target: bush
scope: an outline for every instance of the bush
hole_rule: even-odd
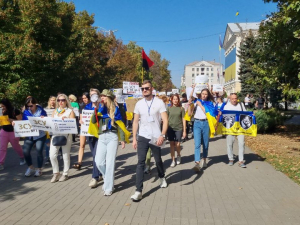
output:
[[[284,121],[288,118],[281,114],[282,113],[274,108],[271,109],[265,110],[259,110],[255,112],[257,127],[258,133],[264,133],[272,131],[279,125],[282,125]]]

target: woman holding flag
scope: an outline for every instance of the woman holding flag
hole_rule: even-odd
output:
[[[122,121],[122,117],[119,108],[115,106],[113,99],[114,97],[111,91],[104,89],[101,94],[101,102],[99,106],[99,109],[95,109],[95,112],[92,117],[89,129],[89,133],[95,136],[99,136],[98,143],[96,152],[95,161],[96,165],[102,174],[104,182],[102,189],[104,193],[104,196],[109,196],[112,194],[114,187],[114,181],[115,161],[119,142],[118,137],[120,138],[121,144],[123,150],[125,147],[125,139],[129,144],[129,139],[130,133],[126,129],[124,124]]]
[[[195,85],[193,85],[193,92],[192,90],[191,95],[189,103],[188,113],[190,117],[194,113],[194,129],[193,127],[195,146],[195,165],[193,168],[196,172],[200,172],[202,166],[202,168],[207,167],[206,159],[207,159],[209,143],[209,138],[214,136],[215,130],[215,125],[217,121],[215,117],[217,116],[217,112],[214,107],[213,102],[213,97],[209,90],[206,88],[201,91],[196,93],[197,97],[194,103],[194,108],[193,113],[191,105],[192,94],[194,93]],[[201,142],[203,146],[203,160],[201,161],[200,153],[201,149]],[[200,166],[200,160],[201,162],[201,168]]]

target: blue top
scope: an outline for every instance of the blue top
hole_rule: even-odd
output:
[[[92,106],[92,102],[91,102],[85,106],[84,109],[87,110],[93,110],[96,108]]]

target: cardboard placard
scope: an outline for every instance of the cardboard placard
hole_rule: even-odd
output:
[[[73,108],[74,113],[76,117],[79,117],[79,109],[77,108]]]
[[[32,117],[28,116],[28,120],[32,126],[32,129],[34,129],[46,131],[52,132],[54,129],[53,130],[53,125],[52,118],[48,117],[41,118],[39,117]]]
[[[125,100],[126,104],[127,112],[134,112],[134,110],[135,106],[138,101],[138,99],[134,98],[130,99],[127,99]]]
[[[172,93],[175,94],[179,94],[179,89],[172,89]]]
[[[63,120],[59,118],[52,118],[53,128],[54,126],[53,134],[78,134],[77,126],[75,118],[66,118]]]
[[[28,120],[24,120],[22,121],[14,121],[15,125],[14,127],[14,131],[15,137],[26,137],[39,136],[39,131],[37,129],[33,129],[32,126]]]
[[[213,84],[213,92],[223,92],[223,85],[219,84]]]
[[[94,111],[95,110],[82,110],[82,118],[83,124],[81,124],[81,131],[80,135],[85,136],[94,136],[89,134],[88,135],[88,130],[90,122],[91,116],[93,115]]]
[[[126,94],[133,94],[137,92],[139,92],[139,83],[137,82],[131,82],[123,81],[123,93]]]

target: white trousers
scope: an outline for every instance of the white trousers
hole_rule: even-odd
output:
[[[227,139],[226,137],[227,143],[227,152],[229,160],[234,160],[233,157],[233,144],[235,140],[236,135],[227,135]],[[244,135],[237,135],[239,151],[239,160],[240,162],[244,160],[245,144],[244,139]]]
[[[69,134],[67,139],[67,143],[65,146],[61,146],[62,148],[63,160],[64,164],[63,175],[68,175],[68,173],[70,166],[70,151],[72,143],[72,136],[73,135]],[[53,146],[52,143],[53,136],[51,140],[50,147],[50,158],[52,166],[53,172],[54,173],[59,173],[59,166],[57,158],[59,149],[60,149],[60,146]]]

